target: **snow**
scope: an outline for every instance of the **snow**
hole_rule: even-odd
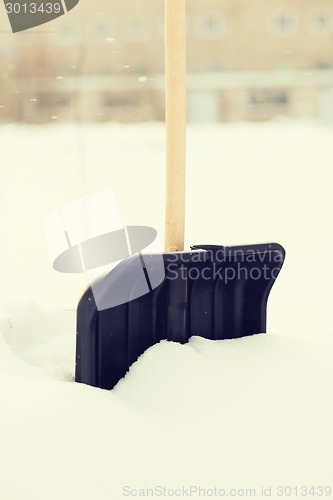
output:
[[[0,430],[1,497],[7,500],[72,499],[120,500],[130,490],[164,486],[172,491],[195,484],[207,490],[214,488],[234,489],[255,489],[256,497],[262,496],[262,487],[272,486],[271,498],[279,498],[276,486],[332,486],[333,440],[333,350],[331,311],[333,266],[330,256],[333,212],[331,199],[333,147],[331,128],[315,123],[281,121],[268,124],[250,124],[188,126],[187,245],[204,243],[233,244],[277,241],[287,249],[287,260],[271,294],[268,311],[268,334],[238,340],[213,342],[194,336],[186,346],[163,342],[147,351],[112,392],[73,383],[75,340],[75,306],[86,285],[85,276],[59,274],[51,269],[44,234],[45,217],[68,201],[111,186],[117,198],[124,223],[154,226],[163,237],[164,183],[164,129],[162,124],[122,125],[96,125],[0,126],[0,217],[1,229],[0,282],[0,373],[1,397]],[[190,498],[201,498],[197,491]]]

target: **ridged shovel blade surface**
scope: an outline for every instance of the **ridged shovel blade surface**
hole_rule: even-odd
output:
[[[165,277],[161,282],[160,255],[138,255],[125,260],[103,279],[85,292],[78,305],[77,318],[76,381],[110,390],[126,373],[133,362],[147,349],[163,339],[185,343],[194,335],[210,339],[232,339],[266,332],[266,312],[268,295],[284,262],[285,251],[279,244],[267,244],[227,247],[208,245],[194,246],[192,252],[162,254]],[[106,301],[110,295],[116,294],[122,282],[130,283],[132,275],[135,279],[132,284],[134,296],[137,288],[136,281],[144,279],[137,274],[139,260],[148,291],[144,295],[111,308],[97,309],[94,294]],[[154,282],[159,284],[154,288]]]

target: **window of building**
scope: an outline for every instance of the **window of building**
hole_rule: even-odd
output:
[[[129,107],[134,108],[139,105],[139,96],[135,94],[124,95],[112,94],[107,94],[102,96],[102,106],[106,108],[122,108]]]
[[[290,9],[283,9],[285,8],[276,10],[272,15],[269,24],[269,30],[272,35],[276,37],[292,37],[297,35],[299,30],[299,18],[298,13]]]
[[[48,109],[51,111],[58,110],[61,108],[65,108],[71,106],[71,99],[70,95],[66,94],[54,94],[46,92],[42,92],[44,93],[39,93],[37,97],[29,100],[36,105],[36,107],[44,109]]]
[[[46,109],[44,108],[51,109],[52,107],[53,97],[51,93],[47,92],[43,92],[45,93],[39,93],[36,97],[30,98],[30,101],[34,107],[39,108],[41,108]]]
[[[125,39],[130,42],[149,42],[152,36],[153,27],[151,19],[147,17],[139,17],[137,18],[130,19],[124,23],[122,31]]]
[[[249,102],[252,106],[256,107],[260,107],[269,106],[280,108],[286,108],[289,103],[289,95],[286,90],[268,89],[270,90],[262,89],[256,89],[251,91],[250,90],[249,98]]]
[[[195,34],[201,39],[210,40],[216,40],[220,39],[226,35],[228,30],[227,19],[223,14],[219,13],[212,12],[202,14],[195,19],[193,25]]]
[[[325,60],[317,60],[316,62],[315,60],[314,67],[315,69],[322,70],[332,69],[333,65],[332,66],[332,62]]]
[[[65,94],[56,94],[53,98],[53,103],[52,101],[53,107],[53,108],[57,108],[56,109],[69,107],[71,104],[71,99],[69,95]]]
[[[61,23],[58,28],[56,32],[54,33],[56,42],[62,45],[74,45],[79,43],[81,39],[81,30],[78,24],[74,22],[70,22],[66,20]]]
[[[98,20],[92,27],[92,35],[95,42],[100,43],[104,43],[106,42],[115,40],[116,36],[116,24],[105,20]]]
[[[325,37],[333,35],[333,11],[323,8],[318,8],[311,10],[308,19],[308,25],[309,31],[311,35],[321,37]]]

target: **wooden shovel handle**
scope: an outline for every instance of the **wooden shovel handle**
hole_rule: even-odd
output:
[[[165,251],[182,251],[184,247],[185,215],[185,192],[186,170],[186,41],[185,0],[165,0],[165,61],[166,83],[166,131],[167,135],[166,168],[167,175],[166,184],[166,209],[165,232]]]

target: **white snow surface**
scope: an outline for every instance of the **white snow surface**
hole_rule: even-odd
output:
[[[0,126],[0,213],[1,235],[0,270],[0,463],[1,469],[0,498],[6,500],[121,500],[129,490],[154,498],[151,489],[160,486],[170,490],[163,493],[186,498],[190,485],[202,488],[201,494],[192,490],[190,498],[201,498],[213,491],[237,498],[252,496],[245,489],[254,489],[256,498],[262,497],[262,487],[272,487],[271,498],[279,498],[277,486],[294,487],[289,499],[301,496],[301,486],[333,486],[333,369],[332,294],[333,265],[330,255],[333,222],[332,191],[333,129],[316,123],[282,121],[277,123],[188,126],[187,244],[234,244],[276,241],[287,249],[286,263],[270,295],[268,311],[268,334],[230,341],[210,341],[194,336],[186,346],[164,341],[148,350],[111,392],[74,383],[75,331],[75,307],[86,284],[84,276],[55,273],[48,258],[43,225],[49,213],[75,198],[106,188],[113,188],[125,223],[155,226],[163,240],[165,145],[163,124],[117,125]]]

